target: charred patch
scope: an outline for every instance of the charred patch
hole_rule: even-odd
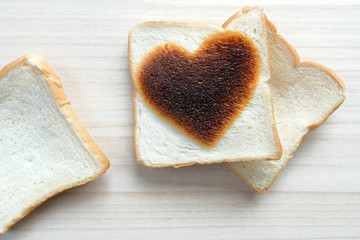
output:
[[[156,48],[146,57],[138,71],[139,91],[147,103],[161,116],[180,130],[204,146],[212,148],[249,102],[258,81],[260,69],[260,57],[257,49],[251,41],[241,34],[229,31],[225,31],[214,35],[205,40],[195,52],[190,52],[181,47],[174,44],[168,44]]]

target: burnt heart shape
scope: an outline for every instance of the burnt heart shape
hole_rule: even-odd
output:
[[[253,42],[243,35],[232,31],[225,31],[213,35],[206,39],[195,52],[190,52],[180,46],[170,43],[158,47],[149,53],[140,66],[137,76],[140,93],[147,104],[159,115],[182,132],[205,147],[210,148],[214,146],[239,115],[249,102],[257,85],[260,71],[260,58],[259,53]]]

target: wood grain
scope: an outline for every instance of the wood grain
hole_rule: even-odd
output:
[[[114,1],[110,0],[24,1],[0,1],[0,67],[28,52],[43,55],[62,79],[66,93],[78,115],[93,137],[109,158],[112,164],[108,172],[98,180],[63,193],[51,199],[9,230],[1,239],[45,240],[50,239],[219,239],[360,239],[360,80],[360,2],[347,0],[257,1],[195,1],[191,0],[167,1]],[[294,157],[269,191],[262,195],[257,194],[222,164],[194,166],[177,169],[153,169],[141,166],[135,162],[132,129],[132,88],[127,59],[127,33],[136,22],[148,20],[162,20],[222,23],[236,11],[249,4],[263,7],[282,35],[297,49],[302,60],[316,61],[334,70],[342,79],[346,86],[347,97],[343,105],[321,126],[306,137]]]

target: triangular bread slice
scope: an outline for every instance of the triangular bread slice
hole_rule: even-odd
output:
[[[247,161],[263,159],[278,159],[281,155],[281,147],[278,136],[272,108],[271,95],[268,83],[270,77],[265,24],[265,18],[260,11],[255,11],[243,16],[242,25],[232,30],[245,35],[254,42],[261,55],[261,72],[259,80],[253,95],[246,107],[213,148],[205,148],[183,134],[155,113],[144,101],[139,93],[137,79],[139,65],[143,60],[154,48],[170,43],[176,44],[191,52],[199,48],[202,42],[214,34],[225,31],[222,27],[210,24],[193,24],[166,22],[147,22],[136,25],[129,35],[129,60],[131,73],[135,88],[134,95],[134,137],[137,161],[142,164],[153,167],[166,167],[170,166],[177,167],[191,165],[195,163],[204,164],[223,162]]]
[[[267,34],[269,43],[270,63],[271,74],[270,85],[272,93],[275,117],[283,151],[281,159],[276,161],[257,161],[227,164],[231,169],[259,193],[264,193],[273,183],[294,153],[305,135],[310,131],[320,125],[341,105],[345,98],[344,91],[344,84],[334,72],[327,68],[316,63],[310,62],[300,62],[299,56],[295,50],[283,37],[278,34],[274,25],[267,18]],[[234,15],[222,26],[226,29],[231,29],[240,25],[237,20],[254,8],[245,8]]]
[[[76,115],[63,91],[62,84],[59,78],[41,56],[27,55],[5,66],[0,73],[0,234],[6,232],[8,228],[24,217],[35,208],[49,198],[67,189],[84,184],[102,175],[109,168],[109,161],[94,142]]]

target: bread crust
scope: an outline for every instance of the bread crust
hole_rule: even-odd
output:
[[[269,20],[265,14],[266,24],[271,30],[276,37],[278,39],[284,44],[291,54],[293,58],[293,64],[295,69],[302,66],[308,66],[317,68],[324,72],[337,83],[339,87],[342,91],[343,97],[342,101],[331,110],[328,115],[327,115],[322,119],[318,122],[307,126],[307,131],[302,137],[296,145],[294,149],[291,154],[291,157],[286,160],[270,184],[266,188],[262,189],[257,188],[249,182],[246,178],[241,175],[233,168],[228,164],[226,164],[231,170],[241,178],[249,185],[260,194],[262,194],[270,188],[284,168],[299,146],[303,139],[308,133],[316,128],[326,121],[331,114],[337,109],[338,109],[345,99],[345,86],[341,79],[330,69],[320,64],[314,62],[308,61],[300,62],[300,58],[297,52],[294,47],[287,42],[284,37],[278,34],[277,30],[274,24]],[[225,26],[229,24],[239,12],[237,12],[224,23]],[[243,11],[250,8],[252,7],[244,7]]]
[[[13,220],[5,226],[4,231],[0,232],[0,235],[4,234],[9,228],[27,215],[33,210],[48,199],[68,189],[82,185],[97,178],[106,172],[110,165],[108,158],[105,155],[99,148],[93,140],[75,113],[70,103],[63,90],[62,82],[58,76],[50,67],[45,60],[45,59],[40,56],[34,55],[26,55],[6,65],[0,72],[0,81],[6,73],[19,64],[31,64],[37,67],[43,74],[46,80],[47,84],[51,90],[60,108],[68,122],[72,126],[79,137],[88,150],[94,155],[102,168],[100,172],[94,176],[58,189],[57,191],[42,197],[41,200],[25,209],[20,216]]]
[[[276,154],[266,159],[260,158],[252,158],[230,159],[224,159],[217,161],[212,161],[211,163],[203,162],[194,162],[181,164],[177,164],[151,165],[147,164],[141,159],[139,155],[138,146],[136,140],[136,126],[137,122],[136,113],[136,93],[138,88],[138,84],[135,78],[135,69],[132,68],[132,62],[131,58],[129,57],[129,67],[132,80],[135,88],[133,94],[133,115],[134,119],[133,132],[134,136],[135,156],[137,162],[141,164],[146,166],[155,168],[170,167],[179,168],[177,167],[189,166],[195,164],[205,164],[233,162],[251,161],[255,161],[264,160],[262,161],[279,160],[282,155],[282,147],[276,125],[276,121],[273,113],[272,128],[275,144],[277,150]],[[233,19],[254,9],[258,9],[260,8],[244,7],[243,10],[236,13],[227,20],[221,27],[217,25],[211,24],[204,24],[202,25],[220,27],[223,31],[227,30],[225,28]],[[185,23],[166,21],[148,21],[144,23],[159,23],[174,24],[188,26],[198,26],[198,24],[189,23]],[[130,56],[131,48],[130,40],[132,36],[132,31],[130,31],[128,37],[128,57]],[[262,19],[263,29],[266,29],[266,17],[264,13],[262,13]],[[273,109],[272,98],[269,83],[268,86],[268,91],[270,96],[271,102],[271,112],[274,113]],[[269,49],[269,44],[267,38],[265,37],[267,49]],[[269,50],[268,50],[268,57],[269,55]]]

